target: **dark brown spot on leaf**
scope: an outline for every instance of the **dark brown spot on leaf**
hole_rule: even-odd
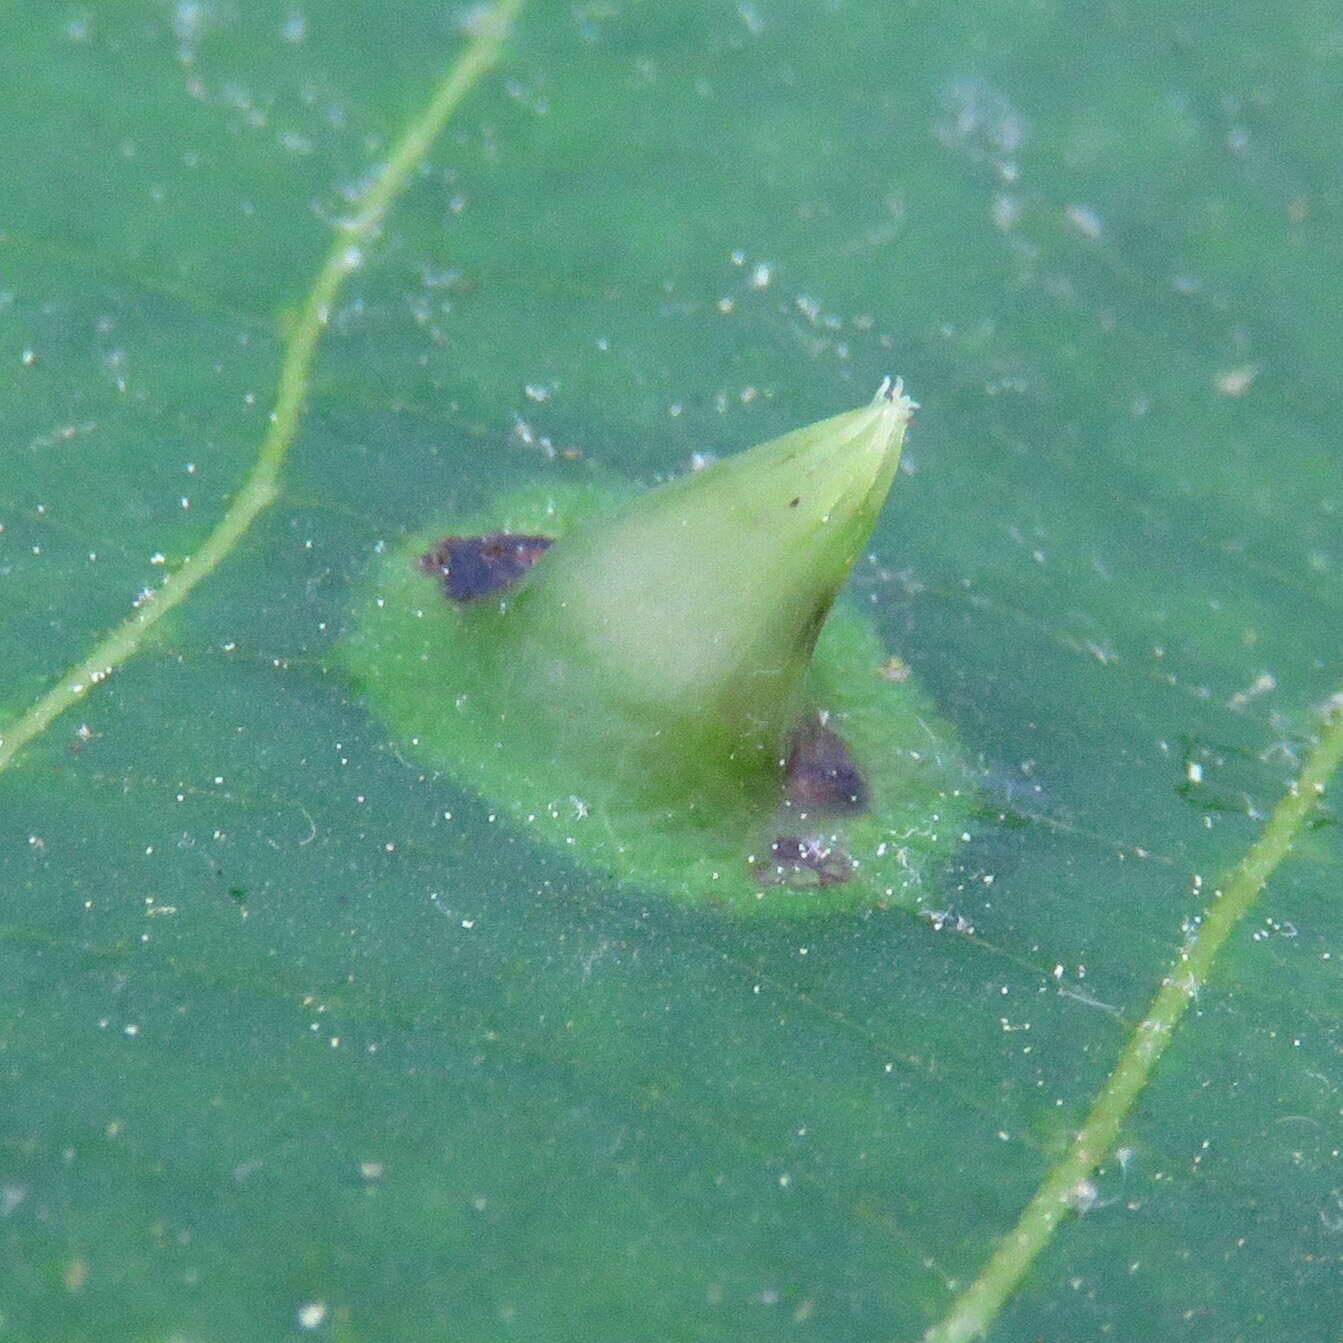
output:
[[[852,877],[856,864],[841,848],[818,841],[794,836],[781,836],[772,842],[768,859],[752,864],[752,877],[765,885],[785,885],[794,889],[825,887],[843,883]]]
[[[840,736],[813,717],[804,721],[793,733],[785,766],[785,796],[789,806],[803,812],[864,811],[868,805],[868,793],[866,783],[845,742]]]
[[[552,544],[552,538],[512,534],[500,532],[476,537],[446,537],[435,548],[419,558],[422,570],[440,576],[445,596],[454,602],[467,603],[497,593],[519,580]]]

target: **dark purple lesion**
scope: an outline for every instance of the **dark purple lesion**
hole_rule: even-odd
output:
[[[497,532],[486,535],[466,537],[450,536],[443,539],[430,551],[420,557],[420,569],[440,577],[445,596],[454,603],[464,604],[495,595],[516,583],[552,545],[552,537]]]
[[[791,820],[806,821],[809,817],[862,812],[870,805],[866,782],[844,739],[819,716],[813,714],[802,721],[791,735],[784,764],[783,809]],[[752,877],[763,885],[780,885],[795,889],[822,888],[848,882],[857,870],[855,860],[830,836],[788,834],[777,837],[771,844],[768,855],[751,860]]]
[[[794,811],[805,814],[865,811],[869,803],[867,785],[845,741],[818,717],[814,716],[803,721],[792,733],[785,763],[785,804]]]
[[[847,882],[853,875],[856,867],[854,860],[839,846],[828,841],[797,836],[780,836],[772,842],[768,856],[752,862],[752,877],[763,885],[784,885],[793,889],[822,888]]]

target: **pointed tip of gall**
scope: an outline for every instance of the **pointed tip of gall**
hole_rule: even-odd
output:
[[[898,377],[893,380],[889,376],[885,376],[873,399],[873,405],[890,404],[897,412],[904,423],[913,419],[913,412],[919,408],[919,404],[905,394],[902,379]]]

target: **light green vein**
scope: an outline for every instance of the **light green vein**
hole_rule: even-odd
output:
[[[139,651],[152,629],[230,556],[256,520],[280,495],[280,471],[301,422],[317,346],[344,279],[361,264],[363,248],[375,237],[388,210],[468,92],[497,60],[509,29],[525,0],[501,0],[493,7],[474,16],[467,45],[444,76],[425,109],[399,140],[382,170],[354,201],[351,215],[342,223],[286,340],[276,396],[267,431],[251,471],[212,533],[163,583],[23,714],[0,730],[0,772],[10,766],[24,747]]]
[[[1343,760],[1343,693],[1336,694],[1326,712],[1317,741],[1300,775],[1273,810],[1261,834],[1239,865],[1217,889],[1201,924],[1185,943],[1066,1155],[1048,1174],[1024,1210],[1015,1228],[1005,1237],[976,1280],[957,1297],[947,1315],[924,1334],[924,1343],[960,1343],[983,1335],[1062,1221],[1085,1196],[1088,1179],[1115,1145],[1121,1127],[1190,1002],[1207,981],[1216,958],[1233,929],[1253,905],[1263,887],[1287,855]]]

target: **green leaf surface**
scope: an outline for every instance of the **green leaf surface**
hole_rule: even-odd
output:
[[[7,133],[0,147],[0,1332],[0,1339],[773,1338],[1092,1338],[1335,1339],[1343,1296],[1343,853],[1334,783],[1343,620],[1343,461],[1336,381],[1343,317],[1338,16],[1327,6],[1224,6],[1195,18],[1159,6],[733,3],[528,5],[501,49],[489,18],[427,4],[107,3],[0,8]],[[587,875],[400,751],[343,674],[337,652],[354,595],[380,553],[442,516],[479,514],[506,491],[614,475],[644,485],[858,403],[890,372],[923,403],[893,494],[850,590],[961,736],[986,803],[945,882],[943,928],[896,910],[795,926],[738,924]],[[1013,1231],[1062,1190],[1025,1251]]]

